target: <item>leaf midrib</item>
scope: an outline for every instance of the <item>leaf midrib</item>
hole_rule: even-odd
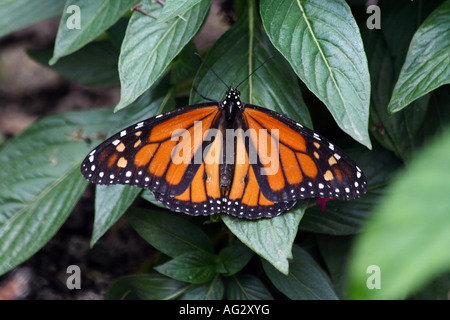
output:
[[[302,4],[301,4],[300,0],[295,0],[301,12],[310,34],[314,41],[322,59],[324,62],[329,73],[330,77],[337,92],[347,115],[349,112],[348,108],[339,86],[334,76],[331,66],[330,66],[313,30],[310,23]],[[349,122],[354,132],[359,132],[351,118],[349,118]]]
[[[24,214],[29,208],[37,202],[44,198],[49,192],[55,188],[62,182],[75,170],[79,167],[81,166],[81,162],[79,162],[75,164],[77,165],[72,166],[72,168],[68,169],[65,173],[58,178],[35,197],[26,203],[26,204],[22,209],[18,211],[14,214],[12,216],[3,226],[0,226],[0,230],[5,228],[8,229],[7,227],[11,225],[14,221]]]
[[[129,90],[130,94],[131,95],[134,90],[134,89],[138,83],[142,83],[138,80],[143,77],[143,73],[147,70],[147,66],[148,66],[154,54],[156,53],[166,37],[170,34],[172,30],[180,24],[179,22],[182,21],[187,25],[187,21],[180,18],[177,18],[177,19],[165,32],[159,39],[158,41],[150,53],[143,67],[138,75],[138,76],[134,82],[133,86],[133,90]],[[196,5],[195,5],[190,8],[190,9],[183,13],[184,14],[189,11],[192,11],[193,9]],[[191,14],[190,12],[188,16],[186,19],[189,20]],[[166,22],[162,22],[160,23],[164,23]]]

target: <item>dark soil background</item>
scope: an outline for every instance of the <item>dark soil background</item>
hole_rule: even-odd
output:
[[[44,247],[28,260],[10,272],[0,277],[0,299],[39,299],[104,299],[109,284],[117,277],[139,272],[152,257],[154,251],[131,227],[124,216],[91,248],[89,244],[94,220],[94,188],[91,184],[86,190],[80,201],[60,230]],[[17,135],[39,118],[50,114],[72,110],[81,110],[98,107],[113,106],[120,100],[120,86],[102,87],[87,87],[67,80],[30,59],[25,52],[29,49],[37,50],[53,48],[54,41],[59,22],[59,16],[34,25],[0,39],[0,146],[13,136]],[[195,39],[196,44],[199,49],[210,46],[228,27],[220,7],[220,1],[214,1],[210,15],[202,30]],[[81,289],[68,289],[66,282],[71,273],[66,273],[69,265],[78,265],[81,270]]]

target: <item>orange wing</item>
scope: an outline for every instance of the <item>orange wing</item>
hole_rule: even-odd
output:
[[[188,187],[181,194],[174,196],[164,193],[158,191],[154,192],[156,199],[165,205],[170,209],[177,212],[183,212],[192,215],[207,215],[223,211],[224,203],[221,198],[220,181],[220,164],[223,153],[223,143],[220,129],[214,135],[214,140],[211,135],[204,140],[213,141],[205,151],[202,161]]]
[[[254,167],[250,163],[250,159],[248,149],[245,144],[245,139],[243,130],[237,130],[236,138],[235,155],[235,163],[233,180],[228,197],[226,205],[226,211],[228,214],[251,219],[255,219],[265,217],[273,217],[292,207],[296,201],[291,201],[275,202],[267,199],[261,190],[254,171]]]
[[[257,154],[256,161],[251,162],[255,177],[263,195],[272,202],[290,201],[305,198],[318,198],[351,199],[361,196],[366,192],[367,182],[360,168],[341,150],[319,134],[280,114],[258,106],[246,105],[242,115],[244,129],[254,132],[250,137],[247,149],[248,152]]]
[[[81,170],[84,177],[95,184],[127,184],[149,189],[153,192],[173,197],[184,194],[196,175],[198,171],[212,170],[201,165],[201,161],[194,161],[211,147],[211,140],[204,139],[206,130],[217,127],[221,112],[216,104],[206,103],[177,109],[167,113],[135,124],[119,132],[102,143],[90,153],[82,163]]]

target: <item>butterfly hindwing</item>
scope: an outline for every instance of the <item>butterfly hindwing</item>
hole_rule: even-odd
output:
[[[228,214],[249,219],[254,219],[266,217],[273,217],[290,208],[294,205],[296,201],[287,201],[275,202],[267,199],[263,193],[256,178],[254,171],[254,166],[251,165],[251,160],[249,156],[248,147],[249,141],[245,139],[243,130],[236,130],[234,172],[232,182],[225,209]]]

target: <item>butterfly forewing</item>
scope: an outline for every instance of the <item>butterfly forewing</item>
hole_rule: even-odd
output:
[[[204,144],[211,142],[203,148],[204,156],[201,161],[195,174],[189,185],[183,193],[175,196],[172,196],[166,193],[155,192],[155,198],[172,210],[178,212],[184,212],[191,215],[207,215],[222,211],[224,203],[222,201],[220,186],[220,162],[222,157],[223,147],[222,133],[218,130],[206,134]]]
[[[288,201],[305,198],[315,198],[352,199],[360,196],[366,192],[367,182],[360,168],[342,151],[322,136],[298,123],[280,114],[258,106],[246,105],[242,115],[247,129],[253,129],[258,132],[258,139],[251,139],[247,150],[257,149],[258,159],[252,165],[259,185],[263,193],[269,200],[277,202],[282,201]],[[270,143],[260,143],[261,137],[273,144],[278,144],[275,148],[276,152],[270,151]]]
[[[127,184],[149,189],[153,191],[172,196],[182,194],[189,186],[202,162],[194,161],[195,154],[202,154],[212,141],[204,141],[202,137],[206,130],[217,125],[220,112],[216,104],[202,104],[178,109],[168,113],[135,124],[110,137],[91,152],[82,163],[81,170],[84,177],[95,184]]]
[[[251,161],[248,150],[250,141],[245,139],[244,130],[237,130],[234,174],[231,187],[228,196],[228,201],[225,208],[228,214],[249,219],[256,219],[266,217],[273,217],[290,208],[294,205],[296,201],[287,201],[275,202],[270,200],[263,194],[254,172],[254,166],[250,165]]]

